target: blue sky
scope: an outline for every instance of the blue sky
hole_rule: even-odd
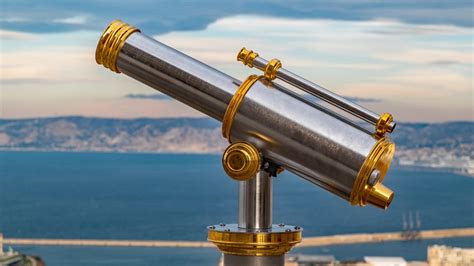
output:
[[[401,121],[473,120],[473,50],[472,1],[197,1],[40,1],[2,0],[1,4],[0,33],[1,56],[0,69],[0,117],[30,117],[60,115],[80,115],[114,117],[148,117],[201,116],[203,115],[166,97],[157,96],[153,90],[122,75],[114,74],[95,64],[94,55],[95,45],[102,31],[112,19],[119,18],[140,28],[142,32],[195,57],[238,78],[243,78],[253,71],[235,61],[235,54],[243,46],[253,49],[268,58],[279,57],[286,67],[344,96],[377,100],[360,102],[377,112],[390,111]]]

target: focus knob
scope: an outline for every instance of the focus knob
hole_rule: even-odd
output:
[[[260,155],[256,147],[248,143],[242,142],[236,142],[238,143],[231,144],[224,152],[222,160],[224,170],[230,177],[234,179],[239,181],[243,181],[248,180],[255,176],[260,167],[261,162]]]

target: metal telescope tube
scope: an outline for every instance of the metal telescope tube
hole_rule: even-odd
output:
[[[230,141],[233,143],[241,141],[253,144],[265,158],[356,205],[363,206],[368,203],[384,209],[388,207],[393,197],[393,192],[381,184],[392,159],[395,145],[386,137],[378,137],[350,124],[336,115],[308,102],[286,89],[263,79],[258,79],[245,96],[232,123]],[[241,84],[241,82],[141,33],[137,29],[116,20],[109,25],[99,41],[96,52],[96,62],[118,73],[123,73],[152,87],[222,122],[228,105]]]

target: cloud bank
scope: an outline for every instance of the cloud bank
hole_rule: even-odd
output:
[[[324,19],[350,21],[364,21],[378,19],[389,19],[414,24],[452,25],[466,27],[473,27],[472,12],[472,1],[425,0],[411,1],[407,0],[387,1],[367,0],[363,1],[349,0],[344,1],[306,0],[289,1],[285,0],[266,0],[218,1],[206,0],[198,1],[176,0],[139,0],[135,1],[115,0],[97,1],[93,0],[71,1],[57,1],[53,0],[33,1],[4,0],[0,3],[2,12],[1,28],[5,30],[28,32],[64,32],[82,30],[102,30],[103,26],[115,19],[120,18],[139,27],[150,34],[160,34],[172,31],[183,30],[203,30],[210,24],[225,17],[248,14],[296,19]]]

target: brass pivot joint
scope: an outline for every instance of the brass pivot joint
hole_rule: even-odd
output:
[[[226,173],[232,178],[239,181],[243,181],[248,180],[254,177],[260,168],[261,164],[261,157],[256,147],[248,143],[242,142],[237,142],[232,144],[225,150],[223,155],[222,160],[223,167]]]

